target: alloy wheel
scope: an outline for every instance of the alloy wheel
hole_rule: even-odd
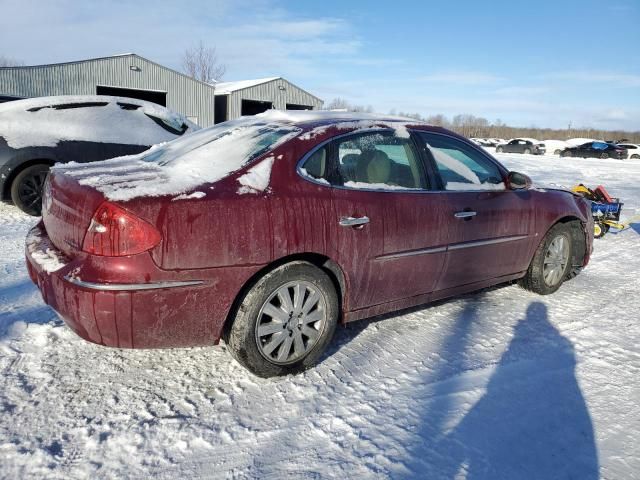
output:
[[[18,194],[20,199],[26,207],[40,209],[39,206],[42,200],[42,196],[43,186],[48,172],[34,172],[34,173],[24,178],[19,186]]]
[[[549,287],[553,287],[562,281],[569,258],[570,249],[569,246],[569,239],[564,235],[558,235],[550,243],[545,254],[543,265],[543,275],[544,281]]]
[[[327,302],[322,292],[310,282],[304,281],[294,281],[283,285],[270,295],[260,310],[256,324],[255,337],[258,349],[263,357],[275,364],[284,365],[294,363],[305,357],[319,341],[327,322]]]

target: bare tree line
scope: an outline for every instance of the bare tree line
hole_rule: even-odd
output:
[[[507,125],[499,119],[492,122],[485,118],[467,114],[459,114],[450,118],[442,114],[436,114],[425,117],[417,113],[413,113],[391,110],[388,114],[416,119],[430,124],[447,128],[466,137],[493,138],[507,139],[521,137],[535,138],[541,140],[566,140],[572,138],[589,138],[616,141],[624,140],[635,143],[640,143],[640,131],[609,130],[595,129],[586,127],[559,129],[531,127],[515,127]],[[351,104],[343,99],[337,98],[326,104],[325,109],[337,109],[358,112],[373,112],[372,106],[365,107]]]

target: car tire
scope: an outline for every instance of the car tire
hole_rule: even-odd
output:
[[[330,277],[321,269],[307,262],[295,261],[280,266],[268,272],[258,279],[239,300],[232,323],[222,336],[232,356],[242,365],[257,376],[268,377],[297,373],[312,367],[323,353],[333,337],[339,316],[339,304],[336,289]],[[313,303],[306,314],[307,301]],[[296,307],[296,298],[302,298]]]
[[[572,157],[572,152],[568,151],[565,151],[561,153],[561,156],[564,157]]]
[[[529,155],[527,154],[531,154],[531,150],[527,148],[525,149],[524,149],[523,153]]]
[[[12,202],[21,210],[26,213],[33,216],[37,216],[41,215],[42,203],[42,190],[45,180],[50,168],[49,164],[36,164],[25,168],[18,173],[11,183],[10,193]]]
[[[526,274],[519,282],[520,286],[525,289],[543,295],[551,294],[558,290],[569,275],[572,269],[573,247],[570,226],[561,223],[553,226],[547,233],[535,253]],[[564,265],[561,263],[564,258]]]
[[[503,151],[503,147],[497,147],[496,150],[497,153],[502,153]]]
[[[609,155],[608,154],[603,152],[600,156],[601,159],[608,159],[609,157]]]
[[[633,159],[640,159],[640,155],[636,154],[633,155],[632,154],[630,158]]]
[[[555,156],[556,155],[560,155],[559,156],[562,154],[561,150],[558,149],[554,151]]]

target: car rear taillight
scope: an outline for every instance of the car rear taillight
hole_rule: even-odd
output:
[[[93,255],[108,256],[122,256],[138,254],[148,250],[157,245],[161,239],[160,233],[152,225],[120,207],[108,202],[103,202],[95,212],[85,235],[82,250]]]

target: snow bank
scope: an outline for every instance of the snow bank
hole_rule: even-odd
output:
[[[217,125],[154,148],[140,154],[87,164],[70,163],[53,168],[76,178],[80,184],[90,186],[101,192],[110,200],[125,201],[144,196],[178,195],[183,194],[203,184],[215,182],[242,168],[248,162],[300,133],[301,129],[294,126],[269,122],[253,116]]]
[[[57,97],[46,97],[9,102],[0,105],[0,134],[12,148],[23,148],[33,146],[55,147],[60,141],[73,140],[107,143],[120,143],[134,145],[151,145],[174,139],[177,135],[167,130],[148,117],[152,116],[178,131],[186,124],[190,132],[201,129],[183,116],[152,103],[123,97],[97,96],[59,96]],[[66,108],[60,106],[107,102],[107,105]],[[140,106],[136,109],[123,109],[118,103]]]

